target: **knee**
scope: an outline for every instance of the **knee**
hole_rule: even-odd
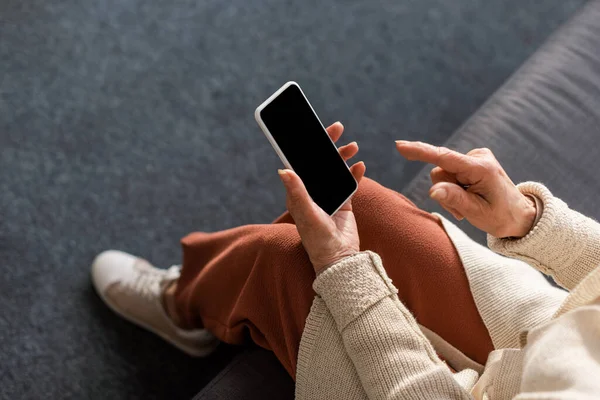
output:
[[[359,184],[358,189],[353,198],[353,201],[359,201],[363,198],[370,198],[374,196],[377,192],[378,187],[382,187],[377,182],[369,178],[364,177]]]
[[[360,183],[357,192],[353,198],[353,206],[356,213],[370,213],[392,209],[412,209],[417,208],[411,201],[400,193],[394,190],[388,188],[371,179],[365,177]]]
[[[294,224],[275,224],[270,226],[270,229],[261,236],[258,248],[259,252],[265,256],[286,259],[297,256],[300,253],[305,252],[302,246],[301,239]]]
[[[254,268],[260,268],[259,274],[264,276],[268,280],[275,279],[277,288],[285,288],[291,285],[298,284],[298,280],[310,280],[311,285],[314,278],[314,274],[311,262],[303,246],[295,226],[291,224],[274,224],[272,228],[262,236],[260,243],[257,249],[257,261]]]

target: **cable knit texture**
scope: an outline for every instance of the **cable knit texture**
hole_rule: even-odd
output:
[[[539,220],[528,236],[517,240],[488,238],[490,246],[495,250],[511,257],[517,257],[531,264],[498,255],[474,242],[450,222],[440,217],[463,262],[476,305],[497,349],[491,353],[482,375],[467,367],[453,375],[437,355],[436,350],[452,365],[476,366],[434,334],[426,329],[421,330],[415,319],[397,297],[397,291],[388,277],[376,253],[362,252],[341,261],[319,275],[312,286],[317,293],[301,341],[297,367],[296,395],[297,399],[454,399],[469,398],[494,400],[501,399],[584,398],[600,391],[600,382],[595,378],[599,372],[600,344],[600,268],[600,225],[571,210],[539,183],[519,184],[522,193],[535,196],[542,204]],[[552,286],[532,266],[551,274],[567,289],[573,289],[572,294]],[[429,341],[423,331],[433,340]]]
[[[382,266],[379,256],[371,252],[364,252],[347,258],[341,262],[323,272],[315,281],[313,287],[317,293],[321,293],[329,309],[335,316],[341,330],[372,306],[383,298],[397,293],[397,289],[393,285]]]

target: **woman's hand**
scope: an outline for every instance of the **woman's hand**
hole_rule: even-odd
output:
[[[317,274],[344,258],[360,251],[357,228],[350,200],[344,204],[336,214],[332,217],[325,212],[312,200],[300,178],[291,169],[278,170],[287,192],[287,207],[294,220],[305,248]],[[358,145],[354,142],[337,149],[344,159],[348,160],[358,153]],[[330,126],[327,130],[334,143],[339,139],[343,132],[343,126],[339,122]],[[366,168],[363,162],[358,162],[349,169],[358,183],[364,175]]]
[[[536,216],[535,201],[521,194],[489,149],[475,149],[465,155],[445,148],[419,142],[396,141],[396,146],[401,155],[410,160],[417,160],[437,165],[431,172],[431,178],[433,185],[430,190],[430,197],[439,202],[441,206],[451,213],[459,220],[465,218],[474,226],[496,237],[523,237],[528,233],[532,226]]]

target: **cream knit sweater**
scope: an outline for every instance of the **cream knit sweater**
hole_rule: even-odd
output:
[[[343,260],[319,275],[314,283],[316,295],[301,341],[297,367],[296,398],[301,399],[512,399],[565,399],[600,398],[600,267],[600,225],[570,209],[539,183],[519,184],[520,191],[538,198],[543,207],[540,220],[526,237],[518,240],[487,238],[490,248],[511,258],[503,257],[475,243],[454,225],[440,217],[464,264],[475,302],[495,347],[484,367],[469,359],[432,332],[421,326],[398,299],[396,289],[384,270],[379,257],[371,252],[363,252]],[[551,276],[571,293],[555,288],[532,266]],[[460,373],[453,374],[439,358],[437,351]]]

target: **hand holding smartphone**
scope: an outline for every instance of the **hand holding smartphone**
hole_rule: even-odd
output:
[[[357,190],[358,184],[309,102],[297,83],[293,82],[288,82],[277,91],[256,109],[255,116],[257,122],[286,167],[295,171],[301,179],[313,201],[323,209],[329,215],[335,214],[339,209]]]

